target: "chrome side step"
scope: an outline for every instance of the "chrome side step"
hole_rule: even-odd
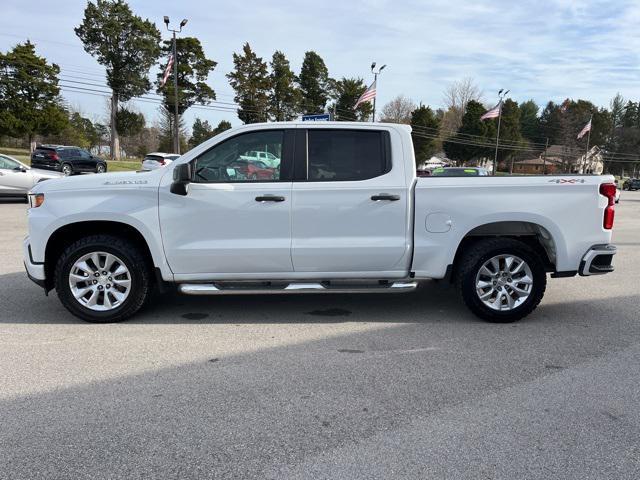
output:
[[[254,287],[256,286],[226,286],[221,283],[184,283],[179,285],[179,291],[184,294],[191,295],[234,295],[273,294],[292,294],[296,293],[300,294],[319,293],[401,293],[413,291],[417,288],[418,283],[414,281],[398,281],[392,283],[365,285],[357,285],[333,286],[329,284],[317,283],[295,283],[281,284],[274,286]]]

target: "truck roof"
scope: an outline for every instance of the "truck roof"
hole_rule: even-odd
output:
[[[319,128],[332,127],[365,129],[372,128],[389,127],[411,131],[411,126],[404,124],[377,122],[361,122],[353,121],[349,122],[341,121],[317,121],[319,122],[295,120],[296,121],[278,122],[267,122],[247,124],[242,126],[259,127],[263,127],[267,126],[272,128],[285,127],[302,126],[312,128]]]

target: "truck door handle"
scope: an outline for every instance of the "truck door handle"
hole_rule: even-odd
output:
[[[261,196],[255,197],[255,201],[260,202],[268,202],[266,201],[273,202],[281,202],[285,201],[285,197],[283,196],[269,195],[263,195],[265,196]]]
[[[385,193],[381,193],[376,195],[371,196],[371,200],[376,201],[380,201],[384,200],[389,201],[396,201],[400,200],[400,196],[398,195],[394,195]]]

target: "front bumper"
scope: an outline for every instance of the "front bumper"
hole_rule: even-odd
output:
[[[611,244],[593,245],[584,255],[580,264],[579,273],[582,276],[599,275],[609,273],[614,271],[612,260],[617,251],[616,246]]]
[[[46,278],[45,273],[44,263],[35,262],[32,257],[30,245],[30,241],[29,237],[25,237],[23,244],[23,258],[26,271],[29,278],[37,284],[44,287]]]

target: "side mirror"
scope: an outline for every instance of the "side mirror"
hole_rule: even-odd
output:
[[[170,188],[171,193],[184,196],[188,194],[188,186],[192,179],[192,171],[190,163],[184,163],[176,166],[173,171],[173,181]]]

